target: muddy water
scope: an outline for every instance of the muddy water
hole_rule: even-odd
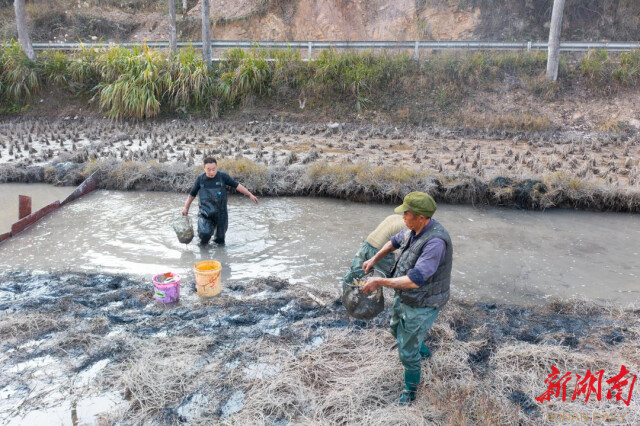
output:
[[[153,274],[170,270],[182,275],[187,283],[193,283],[192,265],[201,259],[215,259],[223,262],[223,281],[263,277],[273,275],[324,293],[338,294],[338,282],[364,238],[392,210],[392,206],[359,204],[338,200],[303,198],[264,198],[257,207],[245,197],[231,197],[229,204],[230,224],[225,247],[180,244],[171,228],[171,221],[181,210],[186,195],[166,193],[97,191],[49,216],[35,226],[0,246],[0,269],[75,270],[129,273],[150,278]],[[535,303],[551,298],[581,298],[640,304],[640,217],[631,215],[566,211],[527,212],[495,208],[482,210],[467,206],[440,205],[436,216],[450,231],[454,243],[453,296],[466,299]],[[194,203],[191,214],[194,219],[198,206]]]
[[[68,196],[76,187],[55,187],[51,185],[43,184],[0,184],[0,234],[9,231],[12,224],[18,220],[19,204],[18,195],[24,195],[32,197],[32,213],[47,205],[58,200],[62,200]]]

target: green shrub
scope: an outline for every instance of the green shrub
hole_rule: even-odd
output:
[[[219,68],[220,66],[221,73],[234,72],[236,68],[240,65],[241,61],[245,58],[246,54],[245,50],[238,48],[233,48],[224,52],[223,56],[222,56],[224,60],[220,62]]]
[[[70,63],[70,59],[63,52],[57,51],[52,52],[46,51],[41,54],[39,58],[42,63],[43,74],[46,84],[58,86],[68,87],[70,79],[70,71],[69,67]]]
[[[90,92],[100,83],[100,72],[98,66],[101,49],[97,48],[90,48],[83,45],[79,52],[70,54],[70,60],[68,64],[69,80],[69,88],[74,92]]]
[[[376,89],[382,89],[393,79],[405,73],[411,60],[405,53],[394,57],[383,55],[375,55],[371,52],[354,52],[338,53],[332,49],[328,49],[321,52],[317,59],[312,62],[312,74],[310,86],[317,94],[329,89],[335,93],[349,93],[354,97],[356,109],[359,111],[364,103],[368,102],[366,96]]]
[[[611,61],[606,51],[600,50],[593,50],[588,52],[580,62],[580,72],[586,83],[591,89],[597,92],[608,92],[611,88]]]
[[[6,44],[0,50],[0,94],[2,94],[2,100],[12,102],[22,103],[31,99],[41,88],[41,83],[36,62],[31,61],[24,53],[20,45],[15,40]]]
[[[253,93],[258,94],[266,93],[271,74],[271,70],[266,58],[266,52],[254,49],[251,53],[245,56],[240,62],[234,72],[233,81],[233,93],[236,98],[245,96]]]
[[[166,82],[165,56],[149,49],[144,45],[140,48],[127,49],[121,48],[114,48],[104,51],[98,59],[102,80],[97,87],[101,109],[106,110],[110,118],[119,118],[124,117],[140,119],[156,117],[159,113]]]
[[[299,88],[304,85],[308,84],[310,76],[309,72],[309,68],[305,62],[303,62],[299,51],[288,49],[279,49],[271,52],[271,56],[274,60],[273,64],[272,83],[275,89],[287,87],[294,88]]]
[[[169,72],[165,74],[166,78],[164,84],[172,105],[177,108],[183,108],[207,106],[214,102],[216,96],[214,82],[212,77],[209,73],[200,53],[191,47],[180,49],[176,54],[168,63]]]
[[[637,83],[640,77],[640,51],[635,50],[631,52],[625,52],[620,55],[620,60],[618,65],[613,72],[613,77],[615,81],[625,86],[629,86]]]

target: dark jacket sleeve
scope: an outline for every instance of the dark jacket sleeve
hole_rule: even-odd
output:
[[[228,186],[234,189],[236,189],[238,186],[240,184],[226,173],[223,173],[222,175],[224,183]]]
[[[203,175],[199,175],[196,179],[194,184],[189,193],[190,196],[195,198],[198,193],[200,186],[201,176]]]

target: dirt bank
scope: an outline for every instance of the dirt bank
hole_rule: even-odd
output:
[[[68,116],[58,119],[13,118],[0,122],[0,182],[44,182],[73,185],[97,171],[103,189],[186,191],[197,173],[204,155],[217,157],[226,171],[239,178],[255,192],[266,195],[322,195],[362,201],[395,202],[411,190],[427,190],[443,202],[515,206],[523,208],[567,207],[606,211],[640,212],[639,174],[640,142],[635,132],[612,134],[581,131],[525,131],[361,124],[340,122],[316,123],[283,120],[276,116],[266,121],[206,120],[161,120],[137,123],[117,122],[104,119]]]
[[[87,407],[86,401],[109,395],[109,403],[85,412],[85,422],[98,413],[106,422],[199,423],[214,420],[224,423],[300,423],[443,424],[459,423],[542,424],[548,411],[590,412],[594,410],[625,416],[624,424],[638,423],[638,398],[631,399],[629,408],[621,402],[589,400],[538,402],[534,399],[547,389],[544,383],[553,366],[579,374],[604,369],[606,378],[618,373],[622,363],[635,375],[640,368],[638,311],[592,305],[585,302],[553,303],[531,310],[512,306],[455,300],[447,306],[427,337],[427,344],[435,351],[431,359],[423,362],[424,376],[416,405],[406,409],[391,403],[401,386],[401,371],[392,337],[386,331],[389,309],[370,323],[350,319],[333,294],[315,294],[326,306],[319,306],[302,288],[276,278],[224,283],[222,296],[203,300],[194,294],[192,277],[185,277],[179,304],[170,307],[153,302],[151,284],[123,276],[78,273],[46,274],[14,271],[1,273],[0,299],[2,361],[0,417],[27,420],[60,407],[68,407],[67,421]]]
[[[449,0],[402,0],[391,3],[379,0],[358,0],[327,2],[312,0],[212,0],[211,5],[211,32],[214,39],[237,40],[388,40],[393,39],[456,40],[473,39],[496,40],[547,40],[552,5],[547,0],[531,0],[524,2],[496,0],[453,1]],[[68,41],[100,39],[106,41],[166,40],[168,36],[167,6],[160,2],[148,0],[133,0],[125,2],[110,0],[92,0],[81,2],[73,0],[60,0],[53,4],[39,0],[27,1],[27,14],[35,42]],[[568,40],[638,40],[638,5],[634,2],[603,2],[596,0],[566,1],[563,23],[563,37]],[[178,22],[178,36],[180,40],[200,40],[200,0],[187,0],[187,10],[182,9],[183,2],[177,2]],[[12,5],[8,0],[0,2],[0,36],[5,39],[17,36]]]

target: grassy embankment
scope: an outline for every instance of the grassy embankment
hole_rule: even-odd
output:
[[[303,62],[299,52],[294,50],[232,49],[225,53],[226,60],[215,64],[207,71],[198,52],[191,48],[181,49],[174,55],[144,46],[132,48],[108,47],[97,49],[86,48],[74,53],[50,52],[40,53],[36,62],[28,61],[15,42],[0,49],[0,94],[2,112],[19,111],[27,106],[41,89],[57,87],[94,100],[112,118],[149,119],[164,113],[183,111],[216,116],[258,98],[301,98],[311,107],[338,104],[356,111],[382,109],[391,105],[384,101],[390,97],[399,102],[415,94],[426,97],[432,107],[429,116],[423,117],[439,123],[476,90],[502,84],[507,76],[521,79],[525,87],[543,101],[554,97],[578,82],[591,92],[610,93],[625,87],[636,87],[640,81],[640,52],[623,53],[615,58],[602,51],[594,51],[573,62],[562,61],[560,69],[560,83],[547,83],[543,76],[547,55],[542,52],[485,52],[430,55],[416,63],[408,54],[391,55],[362,52],[340,53],[326,49],[312,62]],[[481,126],[510,127],[517,130],[545,130],[550,124],[543,116],[498,118]]]
[[[365,201],[398,203],[406,193],[419,190],[429,192],[440,202],[462,204],[515,206],[528,209],[541,209],[557,207],[602,211],[640,212],[640,193],[634,190],[599,186],[572,176],[565,172],[557,172],[546,175],[539,180],[499,177],[487,182],[476,176],[463,173],[452,175],[434,174],[417,169],[394,166],[369,166],[365,164],[334,164],[326,162],[318,162],[298,167],[279,166],[271,167],[246,159],[220,159],[219,164],[221,168],[235,177],[258,195],[277,196],[325,196],[364,202]],[[79,184],[92,173],[96,172],[101,188],[120,190],[149,190],[185,192],[190,188],[194,179],[202,170],[200,166],[188,167],[184,164],[151,162],[123,161],[112,159],[90,161],[61,173],[54,166],[24,168],[13,166],[0,166],[0,182],[42,182],[71,185]]]

